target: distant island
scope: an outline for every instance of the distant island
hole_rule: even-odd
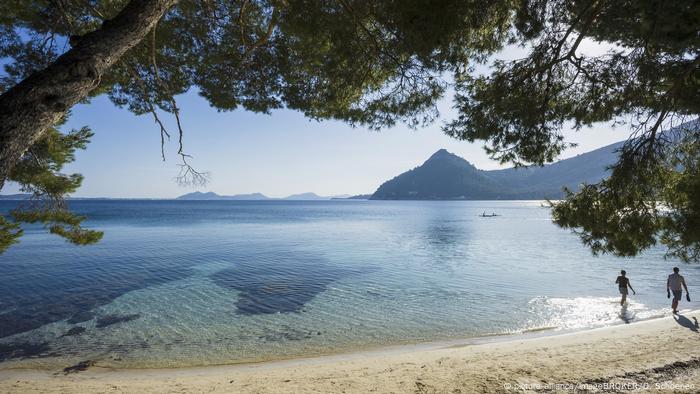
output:
[[[197,191],[179,196],[175,200],[196,200],[200,201],[219,200],[260,201],[274,200],[279,201],[369,200],[527,200],[558,199],[564,197],[563,186],[577,192],[582,183],[597,183],[609,175],[608,167],[617,161],[617,152],[624,142],[619,142],[577,156],[540,167],[513,168],[487,171],[478,169],[468,161],[444,149],[438,150],[421,165],[403,173],[383,183],[373,194],[323,196],[310,192],[295,194],[281,198],[269,197],[261,193],[226,195],[220,195],[212,191],[204,192]],[[32,197],[28,194],[0,195],[0,200],[25,200]],[[106,198],[68,198],[73,200],[102,199]]]
[[[320,196],[314,193],[308,192],[306,193],[296,194],[285,197],[284,200],[301,200],[305,201],[322,200],[329,200],[333,198],[331,197],[326,197]]]
[[[361,194],[359,195],[354,195],[350,196],[350,195],[341,196],[337,196],[332,198],[334,200],[367,200],[371,198],[372,194]]]
[[[558,199],[564,197],[563,186],[576,191],[582,183],[596,183],[609,176],[608,167],[616,162],[618,149],[622,147],[623,142],[619,142],[567,159],[540,167],[515,168],[487,171],[478,169],[466,160],[443,149],[436,152],[422,165],[406,172],[382,184],[369,199],[375,200],[523,200]]]
[[[270,198],[261,193],[241,194],[234,195],[228,196],[220,195],[213,192],[202,192],[196,191],[194,192],[185,194],[180,196],[175,199],[180,200],[266,200],[270,199]]]
[[[349,195],[331,196],[320,196],[311,192],[295,194],[282,198],[275,198],[269,197],[261,193],[240,194],[232,195],[222,195],[212,192],[201,192],[197,191],[176,197],[176,200],[234,200],[245,201],[278,200],[301,201],[312,201],[353,198]]]

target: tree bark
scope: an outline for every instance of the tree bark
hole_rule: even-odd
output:
[[[73,105],[87,97],[89,93],[99,85],[102,76],[122,55],[141,41],[170,7],[176,4],[178,0],[131,0],[115,18],[104,22],[101,28],[82,36],[74,46],[46,68],[31,75],[0,96],[0,188],[1,190],[9,173],[28,148],[50,127],[57,123]]]

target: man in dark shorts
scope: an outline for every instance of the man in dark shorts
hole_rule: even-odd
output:
[[[628,292],[628,286],[633,292],[633,294],[636,294],[635,290],[632,287],[629,280],[626,276],[626,271],[621,269],[621,275],[617,277],[616,282],[619,287],[619,291],[622,296],[620,303],[621,307],[625,304]]]
[[[677,308],[678,304],[682,297],[682,288],[685,288],[687,300],[690,301],[689,293],[684,277],[679,274],[679,268],[674,266],[673,271],[674,273],[668,276],[667,283],[667,297],[670,298],[672,291],[673,295],[672,307],[674,315],[678,313]]]

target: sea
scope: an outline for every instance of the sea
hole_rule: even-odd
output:
[[[540,333],[557,333],[630,323],[670,315],[670,302],[666,297],[666,277],[678,265],[692,291],[700,284],[700,266],[664,259],[664,248],[653,248],[636,257],[594,256],[576,235],[553,224],[550,210],[542,201],[374,201],[352,200],[307,201],[72,200],[71,209],[87,217],[85,226],[104,231],[104,240],[92,246],[75,246],[48,232],[40,225],[27,225],[21,242],[0,256],[0,368],[63,368],[86,360],[108,368],[162,368],[260,362],[410,345]],[[636,292],[623,307],[615,279],[624,268]],[[700,302],[682,300],[681,310],[699,309]],[[0,212],[7,213],[18,202],[0,201]]]

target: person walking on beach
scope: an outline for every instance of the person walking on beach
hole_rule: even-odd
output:
[[[682,296],[682,288],[685,288],[687,301],[690,301],[689,292],[685,281],[683,276],[679,274],[679,268],[674,266],[673,271],[674,273],[668,276],[667,283],[667,297],[670,298],[671,296],[671,291],[673,294],[672,307],[674,315],[678,313],[677,308]]]
[[[619,291],[622,296],[620,303],[621,307],[625,304],[628,292],[628,286],[633,292],[633,294],[636,294],[635,290],[632,287],[629,280],[626,276],[626,271],[621,269],[621,275],[617,277],[616,282],[619,287]]]

